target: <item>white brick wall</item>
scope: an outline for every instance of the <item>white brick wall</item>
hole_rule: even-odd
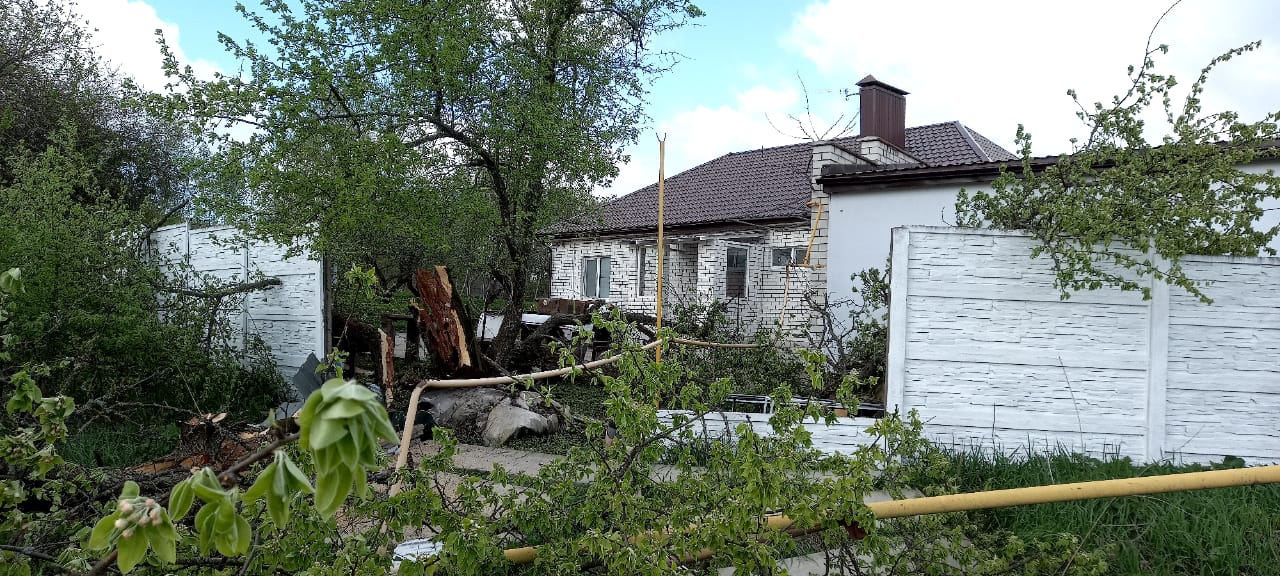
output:
[[[1029,259],[1035,240],[1015,233],[952,228],[909,227],[894,231],[888,404],[918,410],[929,434],[945,443],[1043,449],[1061,445],[1095,454],[1117,454],[1150,461],[1170,456],[1188,461],[1220,460],[1225,455],[1241,456],[1252,463],[1280,461],[1280,296],[1280,258],[1188,257],[1183,266],[1193,278],[1217,281],[1205,290],[1216,302],[1208,306],[1175,288],[1154,281],[1152,301],[1142,301],[1140,294],[1109,289],[1074,293],[1069,300],[1060,300],[1048,259]]]
[[[770,327],[781,318],[786,329],[795,330],[809,323],[801,293],[815,287],[812,271],[798,268],[791,268],[789,291],[785,285],[787,276],[785,267],[772,267],[772,249],[776,247],[806,247],[810,230],[802,224],[791,228],[769,229],[743,227],[696,235],[668,235],[665,242],[676,247],[667,252],[665,267],[664,309],[668,314],[675,305],[711,302],[715,298],[727,303],[729,316],[740,321],[748,333],[759,327]],[[584,298],[582,268],[586,258],[609,256],[612,260],[612,273],[609,300],[629,311],[654,314],[655,299],[651,292],[642,295],[638,293],[639,245],[652,245],[657,241],[655,235],[561,240],[552,244],[552,298]],[[725,266],[727,248],[731,246],[747,248],[748,260],[746,298],[727,299],[725,295]],[[783,314],[784,291],[787,312]]]
[[[151,236],[151,249],[163,264],[187,258],[194,272],[210,276],[222,282],[241,281],[256,273],[281,279],[283,285],[247,294],[238,308],[230,313],[233,345],[243,345],[242,334],[246,330],[260,337],[269,346],[280,373],[290,379],[311,353],[322,359],[325,353],[323,276],[321,263],[304,255],[285,258],[287,247],[263,242],[245,243],[233,227],[214,227],[192,230],[185,223],[161,228]]]

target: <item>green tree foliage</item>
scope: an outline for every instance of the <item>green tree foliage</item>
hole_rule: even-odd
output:
[[[154,425],[189,418],[192,412],[233,411],[238,419],[257,419],[283,398],[283,383],[263,349],[242,365],[240,350],[229,345],[226,313],[243,294],[208,299],[194,294],[218,285],[198,277],[171,279],[147,258],[141,244],[152,222],[98,186],[90,159],[76,146],[74,133],[62,131],[48,150],[11,157],[14,183],[0,187],[0,263],[21,264],[26,289],[11,302],[9,362],[0,362],[0,367],[42,364],[49,375],[44,385],[49,392],[81,399],[82,409],[76,426],[114,421],[129,414],[135,427],[140,423]],[[192,287],[196,292],[174,293],[177,287]]]
[[[67,2],[20,0],[0,5],[0,131],[0,267],[20,266],[26,289],[12,298],[6,337],[11,340],[0,363],[0,376],[38,365],[46,392],[80,399],[81,407],[73,419],[74,431],[104,427],[131,417],[132,434],[142,434],[137,425],[169,424],[194,412],[227,410],[257,420],[282,397],[283,384],[263,352],[242,365],[240,351],[226,346],[226,312],[242,294],[206,297],[226,287],[189,274],[181,265],[173,267],[180,279],[161,274],[144,244],[151,231],[181,212],[189,195],[184,167],[194,143],[177,132],[175,125],[138,108],[140,92],[93,53],[89,34]]]
[[[172,96],[171,107],[220,144],[218,167],[249,188],[242,206],[254,208],[261,229],[280,239],[319,234],[318,247],[326,254],[352,251],[351,260],[403,278],[411,269],[390,270],[394,245],[405,246],[405,263],[427,259],[485,271],[500,287],[508,315],[517,314],[532,293],[529,280],[543,271],[538,229],[585,207],[592,187],[615,176],[625,146],[636,138],[647,81],[666,69],[672,59],[647,48],[651,37],[702,13],[686,0],[520,0],[515,2],[379,0],[375,1],[311,0],[295,3],[268,1],[264,15],[240,10],[268,38],[269,48],[222,38],[227,49],[245,63],[246,75],[202,82],[170,61],[170,68],[190,89]],[[513,350],[520,323],[506,322],[495,346],[501,361]],[[247,141],[234,140],[214,127],[244,124],[257,130]]]
[[[1017,138],[1022,154],[1022,168],[1003,172],[992,184],[992,192],[961,193],[957,202],[958,224],[1030,231],[1041,242],[1032,255],[1049,257],[1057,274],[1056,284],[1065,299],[1073,291],[1111,286],[1150,293],[1144,276],[1178,286],[1208,302],[1209,298],[1183,270],[1179,261],[1188,254],[1254,256],[1275,251],[1267,246],[1280,232],[1280,227],[1259,225],[1266,201],[1280,198],[1280,177],[1271,170],[1250,170],[1250,164],[1276,157],[1279,111],[1252,122],[1243,121],[1236,112],[1205,113],[1201,98],[1213,68],[1259,47],[1256,41],[1223,54],[1206,65],[1179,106],[1174,101],[1175,77],[1156,73],[1154,55],[1167,53],[1166,45],[1148,50],[1140,67],[1130,69],[1131,87],[1109,104],[1097,103],[1076,113],[1090,132],[1070,155],[1061,156],[1045,168],[1030,156],[1031,135],[1019,127]],[[1155,104],[1162,108],[1168,134],[1155,144],[1143,136],[1148,129],[1144,114]],[[1074,91],[1067,92],[1079,104]]]
[[[129,79],[119,75],[93,51],[89,30],[74,12],[74,4],[67,1],[15,0],[0,4],[0,118],[0,185],[9,184],[16,176],[11,157],[20,150],[39,152],[56,143],[59,131],[70,128],[76,135],[76,150],[93,161],[85,168],[91,172],[100,195],[105,194],[128,209],[148,211],[156,218],[191,196],[185,165],[200,153],[175,125],[146,112],[139,103],[140,92]],[[94,199],[77,197],[78,202]]]

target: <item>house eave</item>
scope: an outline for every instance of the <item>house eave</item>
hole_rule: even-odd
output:
[[[664,226],[664,233],[668,235],[683,235],[736,230],[753,230],[761,228],[782,228],[791,225],[808,226],[809,217],[807,214],[794,216],[756,219],[739,219],[724,221],[670,225]],[[547,237],[556,241],[560,241],[587,238],[595,239],[614,238],[624,238],[657,234],[656,222],[653,226],[586,230],[552,233],[548,233]]]
[[[874,188],[878,189],[978,181],[994,179],[1003,170],[1022,170],[1022,160],[1011,160],[985,163],[932,167],[924,167],[884,171],[873,171],[846,173],[832,173],[824,166],[824,175],[817,180],[830,193],[853,192],[866,188]],[[1031,164],[1033,170],[1040,171],[1059,162],[1058,155],[1032,159]],[[839,169],[837,165],[828,168]]]

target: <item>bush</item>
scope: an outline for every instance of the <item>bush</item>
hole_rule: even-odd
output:
[[[76,398],[83,406],[72,419],[74,428],[86,418],[126,421],[131,425],[159,425],[189,418],[193,413],[228,411],[241,420],[263,421],[267,409],[284,400],[286,388],[262,345],[250,343],[248,356],[228,345],[227,311],[236,309],[243,294],[216,299],[193,294],[212,286],[212,280],[190,276],[179,279],[186,294],[174,290],[174,281],[149,260],[142,243],[152,226],[143,214],[100,190],[85,166],[93,161],[77,151],[74,131],[61,131],[57,144],[44,151],[23,153],[12,159],[15,177],[9,185],[0,184],[0,267],[21,267],[26,290],[13,296],[10,306],[10,366],[39,365],[45,370],[40,383],[48,393]]]

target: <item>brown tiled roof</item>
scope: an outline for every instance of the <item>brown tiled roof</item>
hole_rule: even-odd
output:
[[[669,227],[689,226],[740,221],[760,221],[807,218],[810,195],[810,162],[813,143],[801,143],[727,154],[667,178],[665,185],[665,224]],[[899,167],[936,167],[1015,159],[1013,155],[958,122],[949,122],[906,129],[906,150],[924,164],[895,165]],[[577,216],[548,227],[545,232],[556,235],[640,231],[656,228],[657,183],[607,202],[595,211]],[[856,149],[857,136],[835,140]]]

